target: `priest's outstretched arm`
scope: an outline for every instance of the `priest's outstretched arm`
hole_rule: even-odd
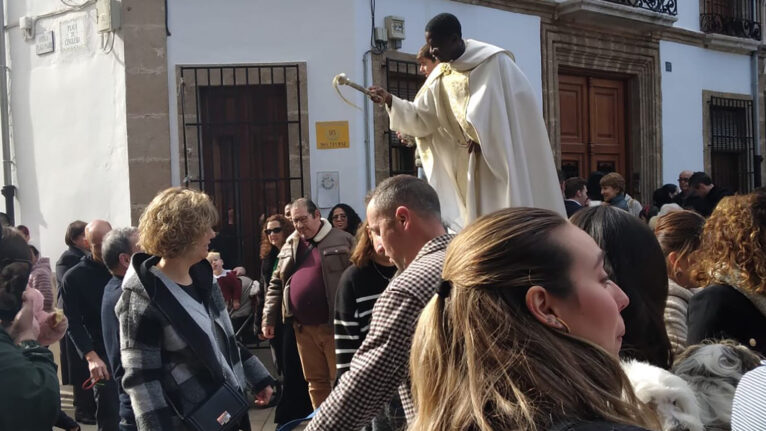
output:
[[[414,102],[408,101],[397,97],[391,94],[381,87],[373,86],[368,89],[372,93],[370,97],[373,102],[381,104],[385,103],[390,119],[390,129],[399,131],[404,134],[416,137],[424,137],[433,134],[438,126],[438,122],[434,100],[432,93],[427,91],[419,95]]]

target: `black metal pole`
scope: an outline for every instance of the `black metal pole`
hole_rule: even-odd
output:
[[[1,193],[5,198],[5,203],[6,215],[8,216],[9,222],[11,226],[15,226],[14,205],[14,200],[16,187],[12,185],[6,185],[2,187]]]

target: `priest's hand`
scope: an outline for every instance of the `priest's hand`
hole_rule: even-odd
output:
[[[391,107],[392,101],[392,95],[384,89],[378,86],[372,86],[368,88],[370,93],[370,97],[373,102],[379,104],[385,103],[389,107]]]

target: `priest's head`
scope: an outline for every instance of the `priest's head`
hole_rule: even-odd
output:
[[[425,36],[426,42],[430,47],[431,54],[440,62],[448,62],[459,58],[465,50],[465,46],[462,37],[461,25],[458,19],[454,15],[447,13],[443,13],[436,16],[429,21],[425,28]]]
[[[385,180],[373,191],[367,206],[367,219],[369,232],[377,251],[389,257],[399,269],[405,269],[414,259],[422,247],[429,241],[446,233],[441,221],[440,206],[437,192],[426,182],[410,175],[398,175]]]

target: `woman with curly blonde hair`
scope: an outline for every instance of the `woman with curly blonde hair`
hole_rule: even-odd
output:
[[[766,354],[766,193],[758,192],[753,194],[726,197],[721,200],[705,224],[698,258],[693,270],[697,284],[705,288],[692,297],[689,304],[688,344],[696,344],[706,339],[731,338],[762,354]]]
[[[230,423],[230,429],[250,429],[244,392],[249,387],[254,390],[258,404],[266,404],[271,397],[273,380],[261,362],[246,349],[238,346],[221,291],[215,284],[211,264],[206,260],[209,242],[215,235],[212,228],[217,221],[217,211],[210,198],[202,192],[176,187],[161,191],[145,209],[139,220],[139,242],[146,253],[134,254],[122,285],[123,291],[115,309],[120,325],[121,360],[124,371],[122,386],[130,398],[138,430],[167,430],[194,429],[198,426],[213,429],[214,423],[193,424],[195,420],[210,421],[210,411],[221,411],[222,394],[227,415],[218,416]]]
[[[658,429],[657,417],[637,399],[617,360],[625,328],[620,312],[628,305],[628,298],[609,277],[604,267],[604,253],[589,235],[551,211],[531,208],[510,208],[482,217],[462,231],[449,245],[444,265],[442,286],[421,314],[414,337],[411,356],[412,388],[417,414],[410,430],[421,431],[472,430],[477,431],[508,430],[542,431],[551,429],[601,431]]]

